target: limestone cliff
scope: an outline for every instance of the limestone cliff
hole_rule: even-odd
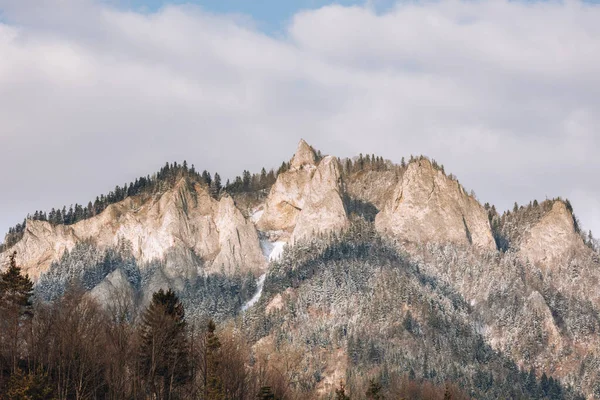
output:
[[[310,183],[316,167],[316,156],[314,150],[302,139],[298,146],[297,150],[290,163],[290,169],[278,176],[276,182],[272,187],[264,207],[264,211],[257,223],[258,229],[264,231],[284,231],[291,233],[295,227],[297,219],[301,211],[304,206],[306,197],[310,190]]]
[[[136,304],[135,297],[135,292],[127,280],[125,273],[121,269],[117,269],[106,276],[102,282],[95,287],[89,292],[89,296],[100,304],[110,309],[132,312]]]
[[[401,178],[400,171],[392,170],[377,171],[369,170],[355,173],[348,176],[344,183],[346,192],[352,199],[357,199],[363,202],[372,204],[378,210],[382,210],[386,204],[393,195],[398,183]]]
[[[341,229],[347,225],[347,217],[342,198],[341,167],[336,157],[328,156],[318,162],[314,150],[303,140],[299,143],[297,151],[290,162],[290,169],[279,175],[269,194],[264,207],[264,211],[257,223],[258,230],[267,231],[280,231],[291,236],[291,242],[309,236],[313,233],[327,232]]]
[[[559,265],[563,265],[569,261],[569,258],[576,254],[587,251],[582,239],[575,229],[572,213],[567,209],[566,204],[562,201],[557,200],[553,202],[551,210],[541,217],[528,231],[523,234],[519,248],[519,252],[524,259],[536,265],[548,268]]]
[[[235,205],[233,200],[230,196],[226,195],[220,199],[215,218],[216,227],[219,233],[219,243],[220,251],[212,264],[211,269],[215,273],[222,269],[227,273],[231,274],[235,272],[235,268],[242,270],[248,270],[257,271],[262,270],[265,266],[265,259],[260,248],[258,236],[255,228],[253,224],[245,218]]]
[[[305,201],[305,205],[300,212],[292,236],[292,243],[300,239],[310,238],[312,234],[324,233],[334,231],[339,231],[347,226],[348,220],[342,199],[341,167],[337,159],[331,156],[326,156],[319,164],[311,179],[308,192]]]
[[[228,196],[218,201],[212,198],[204,186],[190,183],[183,178],[172,188],[162,194],[140,204],[134,197],[109,206],[100,214],[72,225],[52,225],[47,222],[29,220],[22,240],[6,251],[17,251],[20,266],[35,280],[67,250],[71,250],[78,241],[91,238],[99,248],[115,247],[121,240],[131,243],[133,256],[142,264],[154,260],[167,259],[165,273],[171,278],[196,274],[196,263],[192,262],[192,258],[200,258],[207,270],[248,271],[258,274],[267,267],[262,257],[257,234],[252,224],[245,219]]]
[[[398,184],[393,195],[376,218],[376,226],[379,231],[386,234],[390,234],[406,242],[419,243],[435,242],[442,243],[452,243],[465,246],[472,245],[487,250],[495,250],[495,244],[488,219],[485,210],[473,197],[468,195],[456,181],[449,178],[440,170],[435,169],[428,159],[421,159],[410,163],[401,180]]]

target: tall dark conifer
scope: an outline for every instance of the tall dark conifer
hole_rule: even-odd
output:
[[[190,379],[188,354],[185,333],[186,325],[184,307],[174,292],[170,289],[166,292],[162,289],[153,294],[152,302],[143,314],[140,334],[141,340],[140,363],[146,379],[148,393],[160,399],[169,399],[173,397],[179,387]]]
[[[223,383],[220,378],[219,370],[221,362],[221,344],[219,339],[215,332],[216,330],[216,326],[212,319],[208,322],[205,340],[205,398],[208,400],[219,400],[224,399]]]
[[[2,354],[5,355],[10,363],[9,368],[13,373],[17,371],[17,366],[21,348],[21,344],[24,340],[22,332],[25,324],[29,321],[33,314],[32,309],[32,305],[30,299],[33,292],[33,284],[27,275],[23,275],[16,263],[17,252],[15,251],[9,257],[9,267],[5,272],[0,274],[0,320],[2,325],[0,328],[0,339]]]

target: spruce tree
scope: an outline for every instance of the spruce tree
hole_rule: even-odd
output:
[[[142,316],[141,333],[140,363],[145,376],[148,390],[155,397],[161,399],[171,398],[178,388],[189,380],[189,356],[185,333],[186,325],[184,307],[174,292],[170,289],[166,292],[162,289],[153,294],[152,301]]]
[[[251,188],[252,177],[251,173],[247,170],[244,170],[243,173],[242,183],[243,185],[243,191],[249,191],[253,188]]]
[[[210,188],[211,196],[215,198],[217,198],[218,197],[220,192],[221,192],[222,186],[220,175],[217,173],[215,173],[213,181],[211,183]]]
[[[216,326],[212,319],[207,323],[207,330],[205,338],[205,398],[209,400],[219,400],[224,399],[223,386],[219,373],[219,369],[221,362],[221,356],[220,352],[221,344],[218,337],[215,332],[216,330]]]
[[[545,372],[542,375],[540,383],[540,388],[542,391],[543,395],[547,396],[549,391],[549,381],[547,376]]]
[[[263,189],[267,187],[268,186],[267,173],[265,168],[263,167],[260,174],[259,183],[260,189]]]
[[[0,320],[2,324],[0,331],[0,339],[3,353],[7,354],[11,363],[10,368],[13,373],[17,371],[17,365],[21,341],[21,332],[24,326],[33,315],[32,306],[30,299],[33,293],[33,284],[27,275],[23,275],[16,263],[17,252],[15,251],[9,257],[9,267],[5,272],[0,274]]]

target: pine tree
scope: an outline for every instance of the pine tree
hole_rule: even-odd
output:
[[[5,398],[8,400],[24,400],[28,399],[45,400],[55,399],[54,392],[48,381],[48,375],[42,372],[25,374],[24,372],[19,369],[10,378],[6,389]]]
[[[536,397],[538,393],[538,386],[537,384],[535,371],[534,371],[532,367],[526,377],[526,389],[529,395]]]
[[[251,185],[252,177],[250,172],[246,170],[243,171],[243,176],[242,180],[243,188],[244,191],[248,191],[251,189]]]
[[[347,158],[345,164],[346,173],[350,174],[352,171],[352,160],[349,158]]]
[[[215,172],[214,178],[210,186],[211,195],[215,198],[217,198],[222,188],[221,178],[219,174]]]
[[[260,174],[259,183],[260,189],[263,189],[267,187],[268,186],[267,173],[265,168],[263,167]]]
[[[210,186],[212,182],[212,179],[210,173],[205,170],[202,173],[202,177],[206,184]]]
[[[13,372],[16,372],[21,340],[21,332],[24,326],[31,318],[33,314],[30,298],[33,293],[33,284],[27,275],[22,275],[21,270],[16,263],[17,252],[15,251],[9,257],[9,267],[5,272],[0,274],[0,320],[2,325],[0,331],[0,343],[2,347],[2,353],[7,353],[11,363],[10,367]]]
[[[208,400],[217,400],[224,399],[223,386],[219,375],[220,359],[221,354],[220,353],[221,344],[218,337],[215,332],[216,330],[216,326],[212,319],[207,323],[207,330],[205,338],[205,369],[204,373],[205,385],[205,398]]]
[[[156,398],[170,398],[173,392],[190,378],[188,368],[188,357],[185,331],[186,325],[184,307],[174,292],[170,289],[166,292],[161,289],[153,294],[152,301],[142,316],[141,333],[140,363],[146,378],[148,389]]]
[[[542,391],[544,396],[548,395],[549,389],[549,381],[547,376],[545,372],[542,375],[540,385],[540,387]]]

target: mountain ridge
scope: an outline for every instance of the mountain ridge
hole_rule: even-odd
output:
[[[385,280],[393,278],[413,288],[401,299],[387,299],[399,308],[388,308],[389,317],[374,321],[363,315],[359,323],[397,330],[397,346],[414,342],[419,330],[405,320],[412,321],[424,332],[451,340],[438,324],[460,331],[469,330],[468,336],[524,369],[541,370],[590,395],[600,396],[600,372],[593,367],[600,359],[600,347],[594,338],[600,330],[600,257],[582,235],[569,201],[554,199],[519,207],[500,216],[490,204],[483,205],[436,162],[421,156],[397,165],[372,155],[351,160],[322,155],[302,140],[293,156],[275,172],[252,175],[247,171],[232,184],[221,186],[207,174],[189,173],[181,166],[162,169],[166,180],[150,179],[150,189],[109,204],[97,214],[66,224],[28,219],[21,239],[0,254],[2,259],[16,250],[19,262],[48,299],[63,293],[69,275],[77,275],[93,297],[107,302],[119,290],[141,307],[158,288],[176,288],[193,315],[218,315],[222,321],[239,321],[257,346],[284,335],[267,321],[284,320],[307,341],[313,334],[330,344],[334,332],[319,332],[318,325],[355,332],[351,315],[331,308],[332,298],[349,295],[338,303],[349,309],[355,301],[366,314],[391,294],[376,291],[405,291]],[[352,358],[352,335],[337,338],[341,346],[322,356],[324,380],[310,380],[321,393],[328,393],[344,368],[337,350]],[[382,346],[428,376],[428,368],[415,367],[437,339],[427,336],[428,345],[417,354],[400,356],[397,348],[387,348],[378,338],[374,346]],[[276,246],[285,248],[281,259],[267,259],[260,249]],[[295,313],[300,309],[315,319],[302,323]],[[476,379],[466,369],[461,376],[473,385]],[[474,369],[480,362],[476,351],[469,360]],[[454,361],[461,358],[459,349],[447,353]],[[312,259],[305,257],[318,249],[325,255]],[[439,311],[428,311],[425,303],[434,301]],[[308,355],[312,349],[288,339]],[[254,294],[252,307],[241,310]],[[317,369],[317,359],[304,360]],[[365,277],[361,264],[371,273]],[[497,374],[508,373],[498,366]]]

